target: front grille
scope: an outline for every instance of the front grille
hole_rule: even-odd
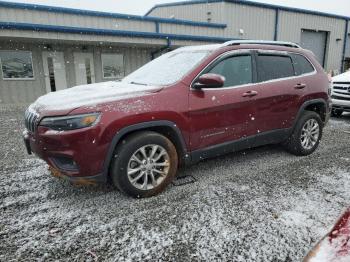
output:
[[[334,99],[341,100],[350,101],[350,97],[343,97],[334,95],[333,94],[331,98]]]
[[[350,86],[350,85],[348,86],[333,86],[334,89],[339,90],[343,90],[348,91],[348,90]]]
[[[342,84],[346,85],[350,85],[350,82],[332,82],[335,84],[341,84],[342,86]]]
[[[333,86],[333,94],[332,98],[336,99],[349,101],[350,99],[350,83],[348,82],[335,82]]]
[[[345,93],[345,92],[334,91],[335,94],[341,94],[339,95],[349,96],[350,98],[350,92]]]
[[[27,109],[25,113],[25,126],[27,130],[31,132],[35,132],[36,131],[37,123],[38,125],[37,121],[39,117],[37,113],[33,112],[28,109]]]

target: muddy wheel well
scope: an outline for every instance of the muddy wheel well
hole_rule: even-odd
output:
[[[136,133],[147,131],[152,131],[160,134],[168,138],[174,145],[176,149],[178,155],[179,163],[180,166],[183,165],[184,160],[183,160],[186,153],[185,149],[182,144],[180,139],[179,136],[175,130],[168,126],[156,126],[154,127],[149,127],[142,129],[140,129],[127,133],[121,137],[119,141],[116,146],[116,148],[120,145],[122,144],[126,137],[127,137]]]
[[[326,107],[324,103],[313,103],[315,104],[311,104],[306,107],[305,108],[306,111],[311,111],[315,112],[320,115],[320,116],[323,122],[324,121],[326,120]]]

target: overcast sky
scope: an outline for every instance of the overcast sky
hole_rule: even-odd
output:
[[[34,3],[48,5],[61,6],[74,8],[94,10],[112,12],[132,14],[143,15],[152,7],[156,4],[172,2],[176,2],[176,0],[24,0],[12,1],[6,0],[10,2],[15,2]],[[257,0],[254,2],[262,2],[293,7],[314,10],[348,16],[350,16],[350,0],[271,0],[261,1]]]

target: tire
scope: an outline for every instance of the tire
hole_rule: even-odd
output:
[[[309,111],[305,111],[301,117],[298,121],[291,135],[284,145],[287,150],[291,153],[298,156],[304,156],[312,154],[317,148],[322,137],[323,125],[324,125],[319,115],[315,112]],[[317,125],[318,135],[316,139],[316,131],[314,129]],[[312,122],[312,128],[308,129],[307,122],[310,126]],[[311,142],[307,142],[308,137],[310,137],[309,140]]]
[[[111,168],[111,176],[113,184],[121,191],[130,196],[137,198],[142,198],[154,196],[163,191],[174,178],[177,172],[178,164],[178,157],[176,149],[172,142],[166,137],[155,132],[148,131],[144,131],[130,135],[116,148],[115,155]]]
[[[343,110],[339,109],[332,109],[331,112],[331,116],[334,117],[341,117],[342,113],[343,115]]]

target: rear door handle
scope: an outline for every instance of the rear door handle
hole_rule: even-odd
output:
[[[296,89],[302,89],[306,87],[306,84],[300,83],[296,85],[293,87]]]
[[[259,93],[256,91],[246,91],[248,92],[243,93],[242,97],[253,97],[257,95]]]

